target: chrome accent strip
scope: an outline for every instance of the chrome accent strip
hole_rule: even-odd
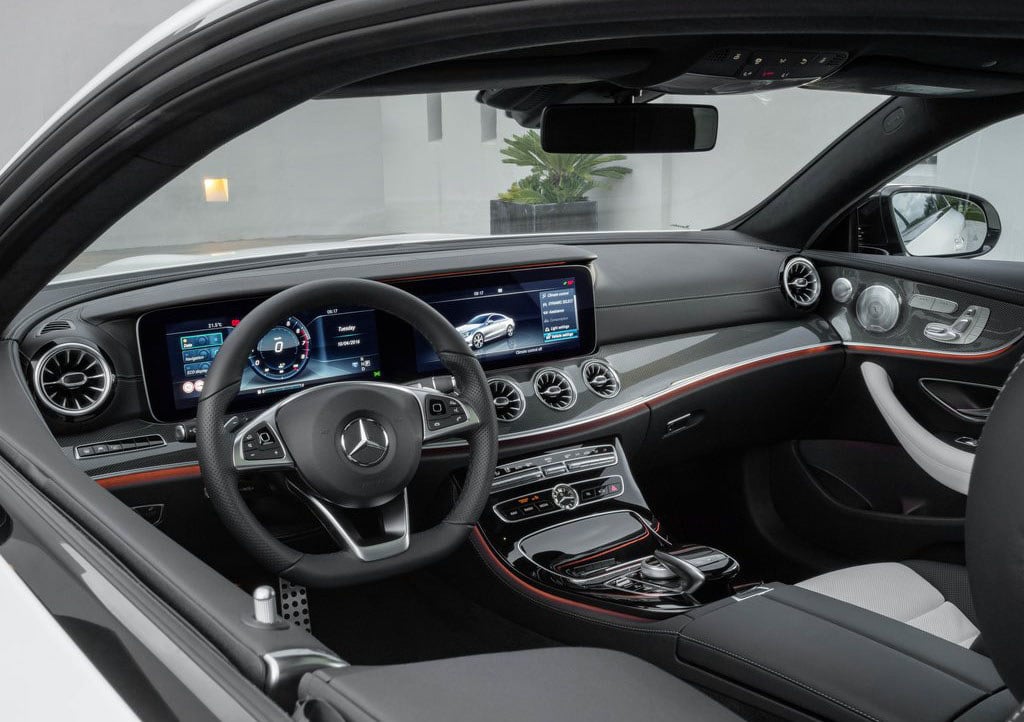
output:
[[[499,435],[499,441],[509,441],[568,430],[578,426],[586,425],[642,406],[673,394],[682,387],[752,364],[795,353],[817,349],[825,349],[844,345],[842,341],[837,340],[791,348],[774,352],[731,364],[718,367],[674,382],[664,389],[618,405],[603,412],[562,423],[534,429]],[[445,448],[465,445],[459,442],[450,442],[443,444],[425,444],[424,448]]]
[[[732,599],[738,602],[773,592],[773,588],[762,585],[757,586],[733,595]]]

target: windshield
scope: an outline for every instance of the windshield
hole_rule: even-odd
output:
[[[290,253],[310,253],[345,245],[411,243],[469,236],[590,231],[689,230],[718,226],[739,216],[763,200],[885,98],[871,95],[791,89],[762,94],[715,97],[670,96],[654,102],[713,104],[719,111],[719,133],[716,148],[704,153],[556,156],[542,152],[536,131],[526,130],[498,111],[477,103],[472,92],[308,101],[229,142],[182,173],[115,224],[64,270],[57,280],[159,269],[233,258]]]

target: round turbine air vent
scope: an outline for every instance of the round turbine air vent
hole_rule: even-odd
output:
[[[540,401],[550,408],[560,411],[568,410],[574,405],[577,397],[575,388],[570,379],[563,373],[556,369],[549,368],[539,370],[534,377],[533,383],[535,392]]]
[[[70,342],[64,342],[56,345],[44,353],[34,365],[33,381],[36,394],[47,409],[64,416],[75,417],[85,416],[98,410],[108,399],[113,387],[113,375],[110,367],[98,350],[85,344]]]
[[[582,376],[585,384],[595,394],[603,398],[609,399],[617,396],[621,388],[621,383],[617,374],[606,361],[599,360],[591,360],[582,365]]]
[[[788,260],[783,267],[781,275],[781,285],[786,296],[791,303],[798,308],[805,309],[812,307],[818,301],[821,290],[821,284],[819,275],[815,267],[808,259],[798,256]]]
[[[490,378],[488,384],[491,392],[496,415],[498,420],[502,422],[512,422],[521,417],[525,410],[525,401],[521,391],[515,383],[505,378]]]

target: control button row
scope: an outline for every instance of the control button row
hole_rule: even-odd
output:
[[[274,432],[266,425],[262,425],[247,432],[242,440],[242,451],[244,459],[249,461],[258,460],[279,459],[284,457],[283,449]]]
[[[748,54],[743,65],[736,73],[736,77],[746,79],[780,80],[794,78],[802,79],[818,77],[830,73],[845,60],[845,54],[836,52],[816,53],[755,53]]]
[[[464,408],[458,400],[449,397],[439,396],[431,396],[426,399],[427,423],[428,430],[434,431],[458,425],[466,422],[468,417]]]
[[[534,516],[571,510],[581,505],[621,496],[624,491],[622,476],[613,476],[600,479],[590,480],[568,484],[559,484],[552,488],[535,492],[493,505],[493,510],[500,519],[507,522],[518,522]]]
[[[76,457],[82,459],[137,450],[153,448],[164,446],[166,442],[161,435],[148,435],[137,437],[126,438],[88,445],[82,445],[75,447]]]
[[[494,484],[515,484],[531,482],[543,477],[551,477],[588,469],[598,469],[613,466],[619,461],[613,445],[600,445],[589,447],[571,449],[502,465],[495,469]]]

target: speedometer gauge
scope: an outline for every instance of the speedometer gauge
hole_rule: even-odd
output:
[[[264,335],[249,356],[249,364],[257,374],[269,380],[286,380],[295,377],[306,367],[309,357],[310,335],[305,325],[295,317],[290,317],[283,323],[277,325]]]

